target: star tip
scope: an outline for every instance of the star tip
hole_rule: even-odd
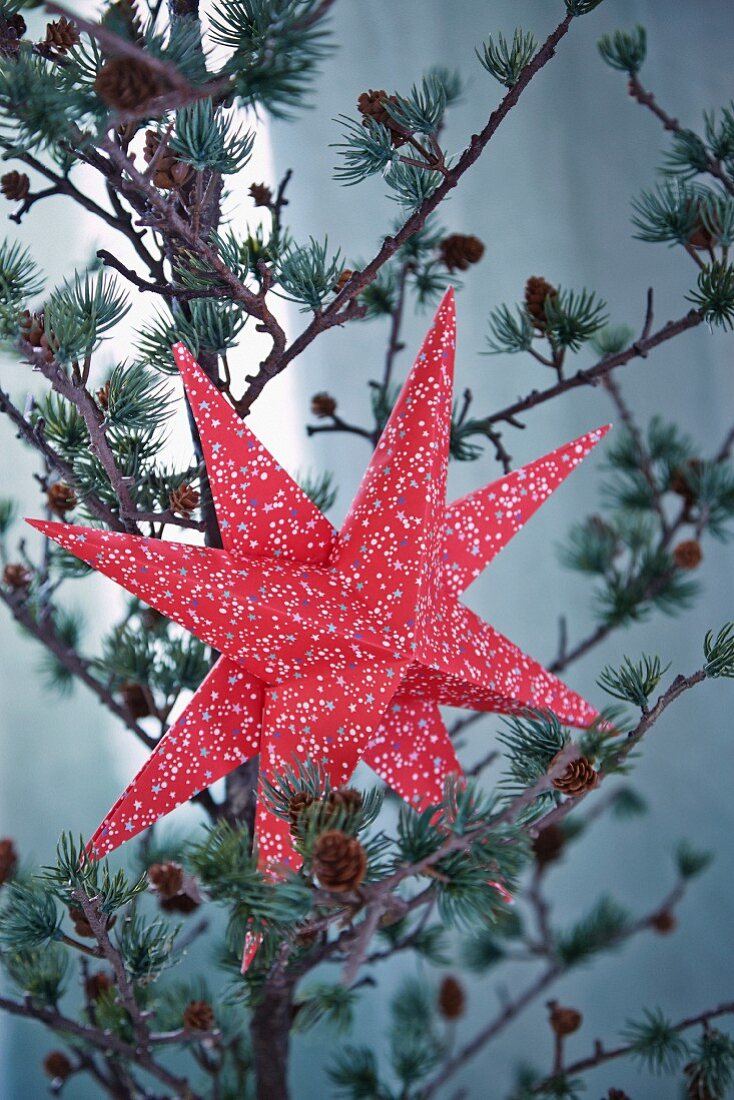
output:
[[[55,522],[28,517],[23,517],[23,521],[30,526],[44,534],[61,526],[61,524]]]

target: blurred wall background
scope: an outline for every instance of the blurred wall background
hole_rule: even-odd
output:
[[[510,357],[482,358],[488,311],[501,302],[519,300],[527,276],[536,273],[565,286],[594,288],[607,300],[613,321],[641,327],[647,285],[656,287],[656,324],[681,314],[696,272],[685,256],[631,239],[629,198],[653,182],[665,140],[657,121],[625,95],[625,78],[603,66],[594,44],[602,31],[644,23],[650,39],[643,79],[669,111],[694,127],[705,110],[729,102],[734,21],[729,0],[709,0],[704,9],[692,0],[611,0],[576,24],[553,62],[538,77],[443,211],[442,221],[450,231],[476,233],[488,246],[483,263],[468,273],[458,297],[459,337],[457,387],[473,389],[477,411],[490,411],[545,380],[540,368]],[[566,978],[556,994],[585,1013],[584,1029],[568,1043],[571,1056],[587,1052],[596,1036],[608,1038],[644,1005],[659,1006],[674,1019],[731,995],[733,963],[729,946],[734,907],[732,888],[731,708],[726,684],[711,683],[688,695],[667,714],[649,737],[633,781],[652,806],[649,816],[629,824],[600,823],[555,875],[553,922],[571,922],[607,891],[640,912],[656,904],[674,880],[670,852],[681,836],[717,851],[716,863],[680,906],[680,930],[672,939],[642,935],[620,952]],[[449,149],[460,149],[499,99],[499,88],[476,63],[473,47],[491,32],[532,28],[541,39],[558,19],[559,0],[402,0],[340,1],[333,18],[340,51],[325,65],[314,108],[293,126],[277,123],[260,140],[272,146],[276,174],[294,168],[288,217],[296,239],[327,236],[353,261],[370,256],[397,207],[383,198],[378,181],[343,190],[332,179],[337,113],[353,114],[357,95],[368,87],[405,90],[431,63],[442,63],[472,75],[464,102],[452,112],[446,133]],[[14,835],[25,857],[47,862],[62,827],[89,834],[133,771],[141,754],[81,688],[67,700],[47,695],[37,674],[41,653],[0,615],[0,833]],[[542,661],[554,657],[559,614],[567,615],[572,643],[592,626],[587,587],[558,566],[554,549],[572,521],[597,507],[603,455],[593,455],[470,591],[468,603]],[[305,440],[310,395],[323,387],[334,393],[349,420],[367,415],[366,381],[379,371],[387,338],[386,325],[375,323],[329,333],[268,388],[257,411],[257,430],[288,465],[337,470],[341,490],[332,518],[341,519],[368,458],[366,443],[327,435]],[[733,340],[700,328],[619,372],[627,397],[649,417],[656,412],[679,423],[707,450],[717,447],[730,425],[734,407]],[[654,619],[614,637],[566,675],[570,685],[602,703],[595,679],[603,664],[645,652],[659,653],[678,672],[699,667],[703,634],[732,616],[731,548],[708,542],[702,577],[706,593],[693,610],[676,620]],[[604,392],[580,390],[527,416],[527,431],[505,434],[517,465],[613,417]],[[528,1056],[549,1067],[552,1041],[539,1003],[457,1081],[474,1098],[502,1096],[515,1062]],[[18,232],[55,278],[84,262],[100,240],[95,225],[51,203],[37,207]],[[37,1066],[50,1043],[35,1026],[0,1018],[0,1094],[13,1100],[44,1095],[46,1085]],[[0,422],[0,494],[20,496],[31,515],[40,509],[32,478],[37,462]],[[323,1074],[324,1051],[336,1041],[323,1031],[297,1044],[294,1071],[297,1098],[329,1095]],[[641,1083],[634,1066],[598,1070],[588,1094],[600,1095],[611,1083],[653,1100],[674,1096],[670,1081]],[[397,963],[381,976],[381,988],[366,995],[359,1025],[359,1040],[381,1044],[385,997],[401,975]],[[94,578],[77,589],[94,634],[119,597],[113,587]],[[452,467],[450,487],[456,496],[498,475],[490,449],[478,462]],[[493,976],[471,984],[466,1034],[497,1008],[498,989]],[[498,725],[490,718],[474,729],[464,755],[468,763],[486,750]],[[410,318],[400,371],[403,376],[429,317]],[[2,380],[17,396],[28,386],[24,369],[6,358]],[[69,1097],[95,1096],[74,1082]],[[241,181],[242,195],[256,174],[248,170]],[[245,197],[237,225],[250,213]],[[236,365],[245,372],[249,352]]]

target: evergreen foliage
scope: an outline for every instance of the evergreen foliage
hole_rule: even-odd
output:
[[[426,1100],[450,1084],[452,1074],[559,978],[646,929],[671,931],[675,904],[713,856],[685,841],[674,850],[675,889],[646,912],[630,913],[609,893],[557,929],[546,887],[554,864],[591,839],[595,817],[604,810],[634,839],[622,848],[629,860],[647,801],[626,782],[648,729],[679,696],[708,678],[734,679],[734,625],[707,632],[699,670],[675,677],[656,653],[599,665],[598,686],[638,712],[633,721],[614,708],[574,734],[549,710],[527,709],[498,722],[499,782],[484,777],[495,756],[480,761],[466,780],[452,776],[432,805],[393,809],[383,790],[334,789],[317,762],[305,758],[263,784],[259,794],[290,830],[302,864],[265,874],[251,843],[256,769],[248,761],[219,789],[194,796],[209,821],[180,834],[149,830],[124,867],[96,861],[82,840],[63,833],[53,864],[34,872],[0,839],[0,966],[4,1007],[43,1023],[67,1051],[71,1076],[88,1074],[107,1095],[285,1100],[289,1035],[341,1035],[327,1068],[333,1096],[356,1100]],[[346,244],[291,235],[288,180],[249,185],[257,216],[242,216],[240,171],[251,163],[262,115],[291,120],[309,103],[319,68],[333,51],[328,0],[216,0],[200,24],[193,6],[104,2],[99,25],[55,23],[34,43],[19,0],[0,2],[0,146],[8,168],[1,188],[20,224],[48,197],[80,204],[125,243],[49,289],[34,257],[14,239],[0,244],[0,340],[38,384],[18,398],[0,389],[0,410],[39,459],[36,513],[144,535],[221,545],[199,439],[192,433],[189,455],[172,459],[164,447],[173,417],[186,421],[170,345],[183,340],[239,417],[245,418],[264,387],[329,328],[363,321],[388,338],[383,373],[368,383],[366,424],[349,424],[329,393],[308,432],[351,432],[374,446],[398,399],[406,316],[433,306],[448,287],[472,280],[485,248],[468,226],[440,225],[437,210],[576,18],[592,13],[601,0],[558,0],[558,25],[544,44],[530,31],[491,34],[474,49],[482,67],[508,91],[487,125],[455,150],[449,112],[467,94],[463,74],[435,64],[411,87],[363,93],[354,119],[347,101],[335,104],[336,180],[351,187],[377,176],[401,213],[375,229],[376,256],[356,259]],[[487,355],[518,356],[549,379],[504,409],[480,413],[468,388],[453,408],[449,449],[454,461],[476,461],[488,447],[508,474],[512,465],[504,439],[537,406],[576,387],[603,384],[623,421],[607,448],[601,508],[573,526],[560,553],[565,565],[594,581],[595,631],[569,646],[563,630],[556,671],[653,613],[680,614],[695,600],[702,543],[728,537],[734,512],[731,439],[709,455],[678,426],[654,416],[646,426],[621,397],[616,369],[699,324],[734,330],[734,104],[704,115],[700,133],[669,118],[639,81],[648,46],[643,26],[602,36],[598,49],[605,64],[628,75],[632,98],[657,114],[668,136],[659,181],[633,200],[632,228],[639,240],[677,247],[681,263],[696,265],[682,318],[655,329],[651,296],[643,332],[610,318],[600,290],[530,278],[519,305],[487,298]],[[69,581],[82,582],[89,569],[58,548],[26,545],[13,499],[0,500],[0,601],[42,649],[40,671],[50,689],[70,692],[80,680],[150,750],[217,657],[209,647],[133,598],[98,639],[69,601]],[[623,1033],[629,1052],[648,1072],[675,1075],[691,1095],[723,1097],[734,1081],[734,1042],[711,1023],[729,1012],[726,1006],[677,1023],[649,1009]],[[361,847],[367,873],[352,890],[330,890],[315,872],[317,843],[328,830]],[[579,1097],[585,1087],[558,1046],[549,1077],[533,1068],[518,1074],[516,1096]],[[443,969],[456,965],[508,990],[473,1040],[461,1015],[474,991]],[[382,996],[385,966],[411,959],[393,986],[380,1050],[357,1042],[361,1001]],[[129,360],[103,352],[139,291],[148,308]],[[324,511],[335,505],[338,477],[319,470],[298,477],[304,492]],[[560,752],[592,771],[588,791],[564,789],[555,766]],[[248,320],[269,345],[260,362],[243,365],[238,349]],[[307,314],[294,340],[281,324],[282,298]],[[247,973],[240,972],[245,933],[261,944]],[[517,962],[536,971],[526,988],[509,977]],[[222,935],[212,970],[210,940]],[[12,389],[32,388],[18,371]]]

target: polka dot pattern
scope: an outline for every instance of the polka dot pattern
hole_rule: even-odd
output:
[[[173,350],[201,436],[224,545],[222,550],[33,520],[39,530],[222,653],[181,718],[171,728],[95,834],[94,854],[105,854],[259,751],[263,778],[309,756],[322,764],[334,784],[346,783],[362,758],[411,805],[426,806],[439,799],[446,775],[461,770],[438,709],[441,704],[510,713],[529,705],[551,707],[566,724],[586,726],[597,711],[458,601],[461,593],[605,433],[593,432],[445,508],[455,338],[454,302],[446,293],[339,534],[232,411],[181,344]],[[272,817],[260,798],[256,841],[265,867],[298,866],[286,823]]]
[[[605,435],[609,429],[608,425],[584,435],[549,455],[543,457],[454,502],[447,510],[442,558],[445,568],[445,583],[449,592],[459,596],[485,568]]]

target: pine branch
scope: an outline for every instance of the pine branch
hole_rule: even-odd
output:
[[[157,1061],[147,1049],[142,1049],[120,1039],[109,1030],[83,1024],[65,1016],[56,1009],[39,1004],[27,997],[22,1003],[0,995],[0,1009],[12,1015],[36,1020],[45,1024],[49,1029],[85,1042],[102,1052],[113,1052],[132,1064],[137,1065],[167,1087],[175,1090],[175,1094],[183,1100],[205,1100],[202,1095],[192,1090],[187,1080],[176,1076]],[[164,1045],[170,1042],[167,1036],[159,1037],[154,1032],[148,1037],[151,1045]],[[199,1037],[191,1036],[195,1042]]]
[[[681,125],[678,120],[668,114],[657,102],[653,94],[645,90],[641,83],[637,73],[630,73],[628,87],[629,93],[638,103],[651,111],[662,123],[666,131],[681,135],[687,132]],[[706,154],[706,171],[720,182],[729,194],[734,195],[734,182],[726,173],[719,162]]]
[[[638,358],[646,358],[649,352],[660,345],[701,324],[703,320],[702,311],[693,309],[679,319],[669,322],[653,333],[643,336],[621,352],[603,358],[590,368],[584,369],[541,391],[535,390],[504,408],[484,418],[481,422],[490,426],[504,421],[513,425],[519,415],[578,387],[597,384],[614,370]]]
[[[582,1073],[613,1060],[635,1054],[635,1045],[631,1043],[610,1049],[605,1049],[601,1042],[597,1041],[593,1054],[570,1064],[564,1067],[563,1073],[568,1076]],[[726,1015],[734,1015],[734,1002],[724,1002],[716,1007],[695,1015],[686,1017],[671,1027],[674,1032],[681,1033],[701,1025],[706,1026],[713,1020]],[[530,1093],[536,1093],[541,1095],[552,1079],[548,1078],[534,1084],[530,1088]]]
[[[490,116],[481,132],[473,136],[467,147],[436,189],[407,220],[395,234],[386,238],[374,258],[359,272],[355,272],[347,284],[335,298],[288,347],[274,347],[260,366],[257,374],[247,376],[248,387],[241,402],[242,410],[248,410],[268,383],[286,368],[290,362],[302,353],[318,335],[337,325],[343,324],[357,315],[355,298],[372,283],[382,268],[408,240],[423,227],[428,217],[457,185],[465,173],[479,158],[504,120],[535,76],[553,57],[559,44],[568,31],[574,16],[569,12],[532,59],[522,70],[517,81]]]
[[[44,457],[49,466],[61,474],[64,481],[73,487],[79,488],[83,494],[85,503],[93,515],[102,521],[112,530],[124,531],[125,527],[120,520],[100,499],[95,493],[89,493],[81,486],[72,466],[49,445],[42,432],[36,429],[14,405],[7,394],[0,387],[0,409],[18,429],[18,434]]]

